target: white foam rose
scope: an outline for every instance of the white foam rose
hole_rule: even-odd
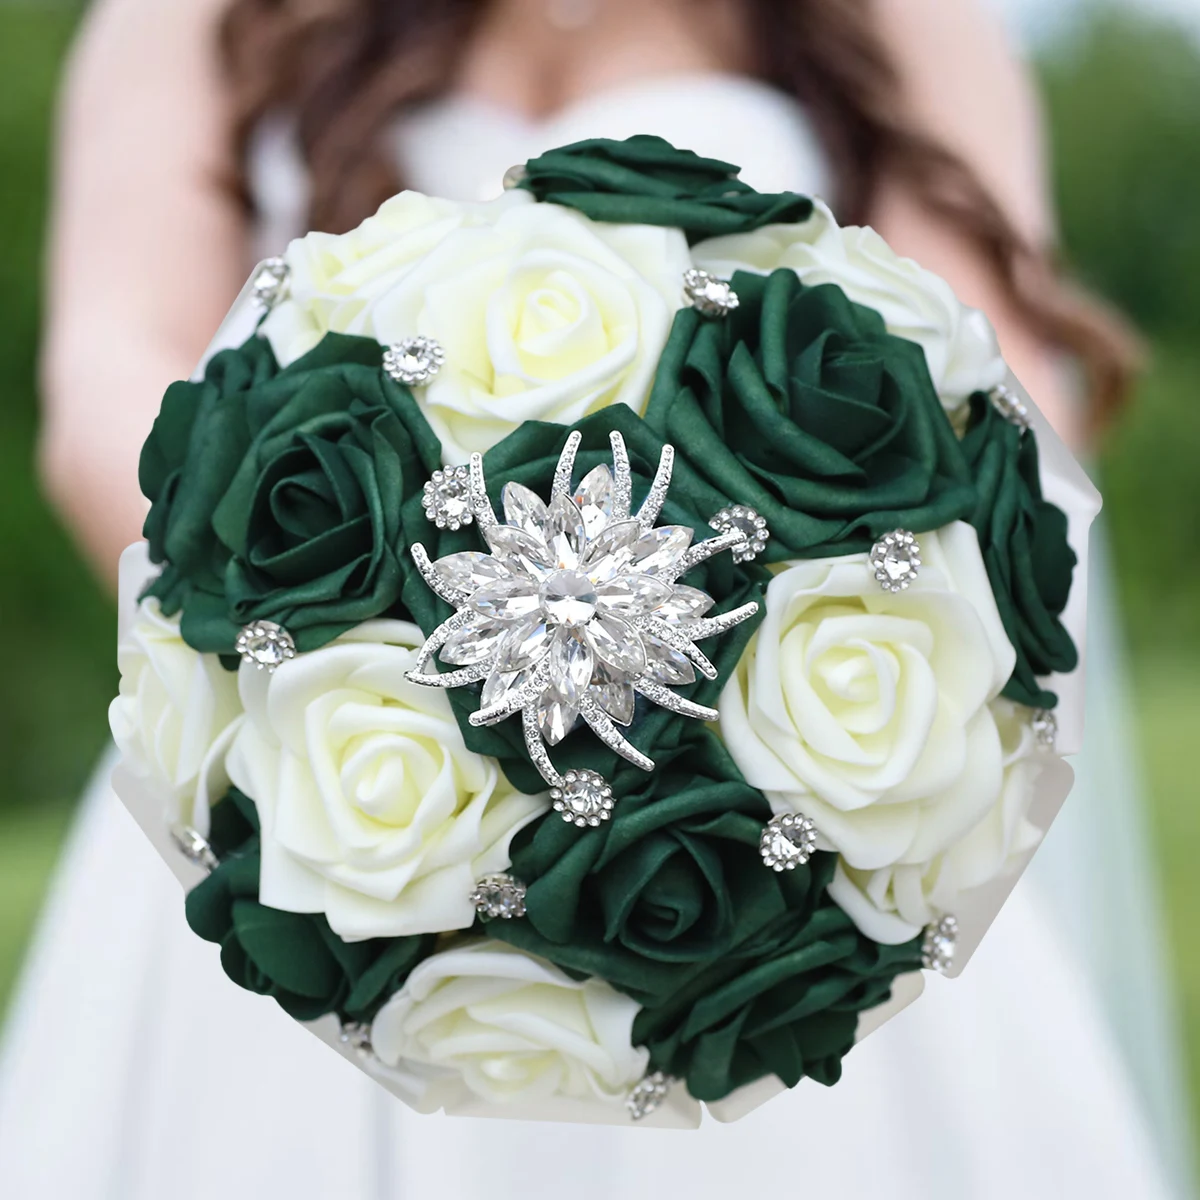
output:
[[[273,312],[264,327],[280,360],[288,361],[326,329],[364,335],[389,345],[418,334],[434,338],[445,351],[446,363],[429,385],[415,389],[418,401],[441,441],[447,463],[464,463],[472,452],[486,450],[527,420],[569,424],[609,404],[623,403],[641,412],[673,318],[682,302],[682,275],[691,264],[683,234],[677,229],[596,223],[569,209],[535,202],[519,190],[492,204],[469,206],[470,216],[436,238],[429,226],[420,226],[419,237],[405,230],[403,254],[376,249],[369,260],[370,278],[347,289],[347,269],[338,269],[338,294],[306,285],[317,250],[293,242],[288,262],[305,260],[304,277],[292,281],[292,301]],[[319,241],[320,253],[336,264],[354,252]]]
[[[890,333],[917,343],[923,348],[934,385],[946,409],[954,415],[975,391],[989,390],[1004,382],[1007,372],[992,325],[983,313],[960,302],[947,282],[910,259],[898,256],[872,228],[839,226],[827,205],[817,200],[812,218],[806,223],[767,226],[753,232],[710,239],[692,248],[697,265],[725,277],[740,269],[764,274],[783,267],[793,269],[806,285],[837,284],[851,299],[880,313]]]
[[[957,910],[965,893],[1019,870],[1040,842],[1043,832],[1029,819],[1039,777],[1052,757],[1040,749],[1029,722],[1029,710],[999,698],[990,707],[1000,734],[1003,757],[1003,779],[999,797],[974,828],[945,852],[924,863],[900,864],[877,871],[857,870],[840,861],[829,893],[866,935],[879,942],[895,944],[912,940],[928,923]]]
[[[640,1006],[599,979],[576,981],[548,963],[499,942],[484,941],[435,954],[416,967],[401,990],[384,1005],[374,1020],[370,1038],[375,1053],[396,1075],[417,1107],[429,1112],[445,1104],[455,1106],[472,1095],[500,1104],[559,1097],[618,1105],[647,1069],[648,1052],[631,1044],[632,1026]]]
[[[1011,674],[1015,656],[1001,623],[973,528],[960,522],[920,536],[923,566],[908,592],[883,592],[865,555],[799,562],[775,577],[767,589],[765,618],[719,701],[721,735],[748,782],[764,791],[776,812],[801,812],[815,820],[824,849],[836,849],[851,867],[871,871],[906,863],[924,863],[948,849],[978,824],[1000,795],[1004,758],[990,706]]]
[[[247,716],[229,754],[228,765],[232,781],[257,803],[262,825],[261,903],[287,911],[324,913],[334,931],[347,941],[469,928],[476,914],[468,897],[478,877],[508,868],[511,837],[547,807],[546,797],[523,795],[510,787],[494,761],[467,750],[445,693],[406,681],[423,639],[416,626],[395,620],[366,623],[325,647],[285,663],[271,676],[245,665],[239,677]]]
[[[456,231],[493,225],[506,210],[535,202],[526,191],[506,192],[501,198],[485,203],[463,203],[430,197],[414,191],[405,191],[386,201],[375,214],[346,234],[334,235],[317,231],[292,241],[283,255],[289,269],[287,296],[268,315],[261,326],[280,365],[288,365],[315,347],[328,332],[364,332],[372,306],[446,238]]]
[[[178,619],[164,616],[157,598],[144,599],[118,646],[119,693],[109,706],[109,725],[125,765],[162,797],[166,821],[190,823],[205,831],[209,803],[225,783],[222,762],[241,713],[236,674],[223,668],[217,656],[199,653],[181,639]]]

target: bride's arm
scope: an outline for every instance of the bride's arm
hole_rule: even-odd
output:
[[[49,258],[47,330],[42,362],[44,409],[41,458],[45,486],[100,574],[114,580],[119,551],[139,536],[146,505],[137,488],[137,458],[166,385],[190,372],[243,280],[246,264],[244,221],[222,181],[229,168],[226,126],[213,42],[225,0],[102,0],[92,8],[73,53],[62,96]]]
[[[1010,50],[998,21],[978,0],[888,0],[875,6],[885,41],[904,83],[907,119],[962,157],[1008,214],[1022,236],[1035,245],[1049,245],[1055,234],[1045,172],[1041,115],[1030,79]],[[893,246],[949,280],[962,300],[985,311],[995,324],[1006,359],[1050,420],[1068,441],[1077,443],[1081,428],[1080,415],[1059,358],[1035,335],[1005,296],[1001,284],[976,248],[927,211],[901,181],[884,185],[871,222]]]

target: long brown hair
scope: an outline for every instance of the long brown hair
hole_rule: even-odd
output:
[[[802,101],[814,121],[835,169],[838,218],[849,225],[867,223],[881,178],[900,175],[930,209],[972,240],[994,268],[1011,303],[1036,334],[1075,355],[1088,373],[1094,420],[1103,423],[1126,395],[1137,360],[1136,342],[1117,317],[1067,284],[1044,248],[1029,245],[966,164],[926,135],[898,121],[900,81],[875,29],[870,0],[743,0],[759,76]],[[263,116],[282,108],[293,114],[311,178],[309,223],[334,233],[353,227],[402,185],[386,133],[398,110],[442,91],[487,0],[233,0],[222,26],[221,49],[233,105],[238,161],[244,163],[248,141]],[[244,178],[238,185],[249,204]]]

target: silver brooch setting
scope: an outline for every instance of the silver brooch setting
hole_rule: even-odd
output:
[[[788,814],[776,815],[764,828],[760,841],[760,853],[765,865],[778,872],[790,871],[808,863],[816,849],[817,833],[815,822],[801,814]]]
[[[420,386],[429,383],[438,373],[445,362],[445,353],[442,347],[435,339],[424,336],[415,336],[389,346],[384,354],[382,362],[383,369],[392,379],[408,386]]]
[[[730,282],[698,268],[691,268],[684,273],[683,281],[685,294],[693,307],[703,316],[711,318],[723,318],[739,307],[739,299]]]
[[[906,590],[917,576],[921,565],[920,546],[914,534],[901,528],[885,535],[874,544],[870,553],[870,563],[884,591],[896,593]]]
[[[926,927],[922,947],[922,967],[945,975],[952,968],[956,952],[958,932],[958,921],[953,915],[947,914]]]
[[[584,769],[566,771],[561,786],[553,788],[550,794],[554,810],[560,813],[564,820],[581,828],[598,826],[609,818],[614,806],[612,789],[600,774],[590,770]]]
[[[1032,424],[1030,412],[1027,405],[1022,401],[1020,397],[1005,385],[999,385],[990,392],[990,400],[1004,418],[1024,432],[1029,430]]]
[[[242,627],[235,644],[235,649],[243,661],[261,670],[274,671],[284,662],[295,657],[297,652],[294,638],[285,628],[275,622],[259,620]]]
[[[550,787],[563,790],[562,803],[571,805],[573,795],[547,753],[583,721],[612,750],[644,770],[653,770],[654,762],[632,745],[619,728],[632,722],[638,695],[672,712],[703,721],[717,720],[717,711],[677,695],[670,689],[719,672],[695,643],[727,631],[758,612],[755,601],[713,618],[704,616],[714,601],[703,591],[677,583],[682,576],[715,555],[745,543],[745,534],[738,528],[695,544],[691,527],[656,525],[670,484],[674,449],[665,445],[648,496],[635,514],[631,508],[632,474],[624,439],[611,433],[612,465],[597,465],[575,486],[571,479],[582,436],[576,430],[568,438],[557,465],[548,502],[521,484],[509,481],[503,489],[504,522],[497,517],[487,493],[481,455],[472,456],[468,483],[470,511],[489,551],[457,553],[432,562],[421,544],[412,546],[413,560],[430,588],[457,611],[428,637],[408,678],[419,684],[449,688],[484,682],[480,709],[469,717],[473,726],[490,726],[520,712],[530,757]],[[603,808],[590,804],[572,810],[572,820],[603,821]],[[439,672],[432,666],[435,654],[454,670]]]
[[[1048,709],[1035,709],[1031,721],[1031,727],[1040,748],[1047,751],[1053,752],[1056,748],[1058,733],[1058,722],[1054,712]]]
[[[173,826],[170,831],[171,837],[176,846],[186,859],[195,865],[210,873],[219,866],[219,860],[206,838],[191,826]]]

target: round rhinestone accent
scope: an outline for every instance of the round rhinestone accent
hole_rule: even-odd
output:
[[[440,529],[455,531],[472,523],[470,484],[470,471],[468,466],[453,466],[434,472],[432,478],[425,484],[422,504],[428,519]]]
[[[257,667],[272,672],[285,661],[294,658],[297,652],[293,637],[285,628],[274,622],[263,620],[246,625],[240,632],[236,642],[236,651],[244,661]]]
[[[251,291],[254,301],[267,308],[272,308],[282,300],[286,293],[290,270],[285,260],[279,257],[264,259],[257,267],[252,277]]]
[[[640,1121],[659,1109],[666,1099],[674,1080],[660,1071],[649,1074],[632,1088],[626,1100],[626,1106],[633,1121]]]
[[[355,1052],[359,1056],[364,1058],[369,1057],[373,1054],[373,1048],[371,1042],[371,1029],[368,1024],[360,1022],[344,1022],[341,1027],[339,1035],[339,1041]]]
[[[495,874],[481,878],[470,895],[470,900],[480,915],[487,918],[506,920],[526,916],[525,896],[527,887],[509,874]]]
[[[760,851],[764,864],[778,872],[794,869],[807,863],[816,849],[817,835],[815,823],[801,814],[788,814],[776,815],[764,828],[760,843]]]
[[[954,916],[947,914],[925,928],[922,949],[922,967],[946,975],[953,965],[956,949],[958,933],[958,922]]]
[[[515,189],[521,185],[528,175],[526,164],[522,163],[511,166],[506,170],[502,178],[502,186],[506,191]]]
[[[1000,385],[991,391],[990,397],[993,404],[1005,419],[1023,431],[1029,430],[1031,426],[1031,416],[1028,408],[1018,395],[1006,386]]]
[[[897,530],[887,534],[875,543],[870,553],[870,562],[884,591],[897,593],[907,589],[918,574],[921,565],[920,546],[914,534],[906,530]]]
[[[725,533],[736,530],[744,534],[746,541],[732,548],[733,560],[738,563],[753,561],[763,552],[770,535],[766,520],[752,508],[741,504],[720,509],[710,520],[708,525],[719,533]]]
[[[383,369],[392,379],[409,386],[426,385],[435,377],[445,362],[445,352],[436,340],[423,336],[416,336],[389,346],[383,357]]]
[[[1058,721],[1053,711],[1046,709],[1035,709],[1031,722],[1031,726],[1039,746],[1044,750],[1055,751],[1058,733]]]
[[[704,316],[720,319],[739,307],[739,299],[729,281],[721,279],[699,268],[691,268],[684,273],[683,281],[685,293],[694,308]]]
[[[176,826],[171,829],[171,838],[184,857],[195,865],[211,873],[219,866],[219,861],[209,842],[196,830],[189,826]]]
[[[552,789],[550,793],[554,810],[560,813],[565,821],[581,828],[589,826],[594,827],[609,819],[614,805],[612,790],[602,776],[592,770],[583,769],[567,771],[563,778],[562,785]]]

